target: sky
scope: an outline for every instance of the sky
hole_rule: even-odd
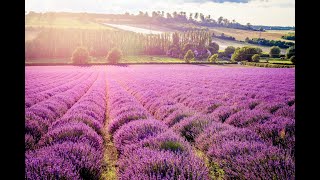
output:
[[[242,24],[250,23],[254,25],[288,26],[295,26],[295,0],[25,0],[25,9],[28,13],[29,11],[42,12],[52,11],[57,12],[86,12],[90,13],[121,14],[127,12],[131,14],[138,14],[139,11],[148,11],[149,15],[150,15],[152,11],[163,11],[171,13],[175,11],[180,12],[180,11],[187,12],[187,16],[191,13],[199,12],[204,14],[205,16],[210,14],[212,18],[216,20],[221,16],[230,20],[235,20]]]

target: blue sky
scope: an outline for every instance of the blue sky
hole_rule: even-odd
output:
[[[53,11],[59,12],[63,11],[74,12],[118,13],[123,13],[128,12],[131,14],[137,14],[140,10],[144,12],[160,11],[171,12],[177,11],[178,12],[183,11],[188,13],[186,14],[198,12],[206,15],[210,14],[212,18],[216,19],[221,16],[222,16],[231,20],[235,19],[239,23],[245,24],[249,22],[256,25],[267,25],[290,26],[295,26],[295,0],[25,0],[25,7],[26,11],[34,11],[38,12]]]

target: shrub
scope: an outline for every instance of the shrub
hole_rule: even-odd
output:
[[[260,58],[259,54],[256,54],[252,56],[252,61],[257,62],[259,62]]]
[[[176,154],[169,151],[162,151],[152,150],[148,148],[140,148],[136,150],[129,153],[124,154],[118,161],[119,169],[119,179],[132,179],[134,176],[134,179],[193,179],[197,180],[204,179],[209,179],[209,172],[207,168],[204,163],[201,159],[194,156],[187,156],[184,154]]]
[[[207,127],[208,127],[213,120],[210,116],[209,116],[197,115],[199,116],[194,116],[184,119],[186,120],[181,121],[173,126],[172,129],[183,137],[190,142],[194,142],[195,138]]]
[[[87,64],[89,59],[89,54],[88,50],[84,47],[79,47],[75,49],[72,55],[71,59],[74,64],[82,65],[83,64]]]
[[[212,63],[217,61],[218,55],[219,54],[215,54],[211,56],[210,55],[209,62],[213,62]]]
[[[109,63],[113,64],[117,64],[121,58],[122,57],[122,53],[120,49],[116,48],[112,48],[114,49],[111,49],[107,56],[107,58],[106,58]]]
[[[251,60],[252,55],[257,54],[259,54],[260,55],[262,51],[260,48],[251,47],[249,46],[244,46],[246,47],[238,48],[237,48],[231,58],[231,60],[236,61],[242,61],[246,60],[251,61],[252,59]]]
[[[261,59],[262,57],[265,58],[269,58],[269,54],[266,52],[264,52],[260,54]]]
[[[149,119],[151,120],[145,120],[133,121],[129,123],[124,125],[118,130],[116,132],[114,136],[114,142],[115,146],[119,151],[124,149],[127,145],[134,144],[136,144],[142,141],[155,136],[166,131],[168,128],[165,124],[160,121]]]
[[[213,42],[212,42],[210,43],[209,44],[208,50],[212,53],[210,54],[213,54],[218,53],[219,49],[219,45],[217,43]]]
[[[226,179],[294,179],[294,161],[290,157],[286,156],[282,150],[277,148],[273,146],[269,146],[264,143],[258,142],[251,142],[245,141],[241,142],[237,141],[231,141],[218,146],[214,146],[209,150],[208,155],[211,159],[218,163],[220,167],[224,170]]]
[[[179,47],[175,46],[172,46],[172,48],[171,46],[167,52],[167,55],[171,57],[178,58],[179,58],[180,52],[181,52]]]
[[[272,46],[270,49],[269,56],[270,54],[270,57],[274,58],[278,58],[280,55],[281,50],[280,49],[278,46]]]
[[[183,49],[183,53],[187,53],[188,50],[193,50],[191,49],[195,46],[192,44],[188,43],[184,45]]]
[[[228,46],[225,50],[224,52],[225,56],[231,57],[231,56],[235,51],[235,47],[231,46]]]
[[[85,143],[63,142],[64,143],[54,144],[54,145],[38,149],[35,151],[30,151],[26,152],[26,179],[97,179],[101,176],[102,161],[103,155],[102,151],[98,151],[90,146],[91,145]]]
[[[289,59],[293,56],[295,55],[295,46],[292,46],[288,48],[286,52],[286,58]]]
[[[188,50],[184,57],[184,59],[186,63],[190,63],[191,60],[194,60],[194,54],[192,50]]]
[[[296,63],[295,56],[296,55],[294,55],[290,57],[290,61],[294,64]]]
[[[156,136],[145,140],[141,141],[141,147],[157,150],[160,150],[169,151],[177,154],[182,153],[188,154],[192,154],[192,149],[188,142],[181,137],[174,133],[173,131],[169,130]]]

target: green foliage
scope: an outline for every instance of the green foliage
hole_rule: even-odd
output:
[[[83,64],[87,64],[89,59],[89,54],[88,50],[84,47],[79,47],[77,48],[76,48],[72,54],[72,55],[71,59],[74,64],[82,65]]]
[[[294,40],[295,40],[295,33],[290,32],[285,35],[281,37],[283,38],[281,39]]]
[[[296,55],[294,55],[290,57],[290,61],[294,64],[296,63],[295,56]]]
[[[267,46],[277,46],[281,48],[287,48],[291,46],[293,46],[296,44],[293,42],[282,41],[276,40],[277,41],[273,40],[268,40],[264,38],[252,38],[252,39],[247,41],[247,38],[246,41],[247,42],[251,44],[255,44]]]
[[[269,56],[272,58],[278,58],[280,55],[281,49],[277,46],[272,46],[270,49]]]
[[[183,50],[184,55],[188,50],[192,50],[193,46],[194,48],[193,44],[188,43],[184,45]]]
[[[219,49],[219,45],[217,43],[213,42],[209,43],[209,45],[208,50],[212,53],[210,54],[214,54],[218,53]]]
[[[291,68],[296,66],[293,65],[284,65],[278,64],[262,63],[250,62],[242,61],[242,64],[245,65],[252,66],[261,67],[276,68]]]
[[[225,56],[231,57],[231,56],[235,51],[235,47],[231,46],[227,46],[229,47],[225,48],[224,55],[225,53]]]
[[[165,141],[167,142],[163,142],[160,147],[160,149],[173,151],[175,152],[179,151],[183,151],[183,147],[179,142],[171,141]]]
[[[211,56],[210,56],[208,60],[209,62],[214,63],[216,62],[219,56],[217,55],[219,54],[215,54]]]
[[[178,46],[179,46],[179,34],[176,32],[175,31],[172,35],[173,43],[173,45]]]
[[[120,60],[122,57],[122,52],[121,50],[117,48],[112,48],[114,49],[111,49],[107,56],[107,62],[111,63],[112,64],[117,64]]]
[[[255,62],[259,62],[260,58],[260,55],[258,54],[256,54],[252,56],[252,61]]]
[[[260,55],[262,52],[263,51],[259,48],[258,48],[247,46],[239,48],[238,49],[237,47],[231,58],[232,61],[242,61],[246,60],[250,62],[252,60],[251,57],[256,54]]]
[[[194,54],[192,50],[188,50],[184,57],[184,59],[186,63],[190,63],[190,61],[194,59]]]
[[[167,53],[168,56],[176,58],[179,58],[181,53],[180,48],[177,46],[171,46]]]
[[[295,55],[295,46],[291,46],[293,47],[288,48],[286,52],[286,58],[289,59],[293,56]]]

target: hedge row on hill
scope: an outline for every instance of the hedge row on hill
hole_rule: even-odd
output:
[[[260,63],[250,62],[242,61],[242,64],[245,65],[254,66],[261,67],[276,68],[292,68],[296,66],[293,65],[284,65],[276,64],[264,63]]]

